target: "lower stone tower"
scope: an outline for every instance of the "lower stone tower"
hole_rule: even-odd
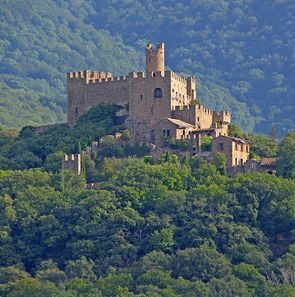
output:
[[[81,174],[82,170],[82,165],[81,154],[74,154],[68,155],[66,154],[62,159],[62,170],[69,169],[73,170],[79,175]]]

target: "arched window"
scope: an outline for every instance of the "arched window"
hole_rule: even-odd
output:
[[[162,98],[163,94],[162,89],[160,88],[156,88],[154,91],[154,98]]]

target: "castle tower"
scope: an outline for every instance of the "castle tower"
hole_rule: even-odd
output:
[[[155,49],[152,44],[148,44],[146,48],[146,71],[147,73],[156,72],[163,72],[165,71],[164,54],[164,43],[159,43]]]

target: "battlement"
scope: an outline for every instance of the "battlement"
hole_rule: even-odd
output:
[[[214,111],[214,115],[219,116],[220,115],[224,116],[225,115],[226,116],[231,115],[231,112],[227,111]]]
[[[74,155],[76,154],[65,154],[63,158],[64,160],[64,162],[68,162],[75,161],[81,157],[80,154]]]
[[[183,77],[172,71],[171,74],[172,78],[182,83],[186,84],[187,82],[187,78]]]
[[[91,77],[88,72],[87,74],[84,70],[80,72],[72,72],[68,73],[68,77],[72,79],[78,78],[82,78],[85,79],[86,84],[95,84],[102,83],[100,84],[109,83],[114,83],[120,81],[127,81],[136,79],[137,80],[149,78],[160,78],[171,77],[171,72],[169,71],[161,72],[161,71],[145,73],[143,72],[131,72],[127,75],[115,77],[111,76],[111,73],[107,72],[94,72]]]
[[[205,113],[212,115],[216,112],[214,111],[213,111],[203,106],[203,105],[198,104],[196,105],[178,105],[174,107],[174,110],[177,111],[194,110],[199,110]]]
[[[230,123],[231,121],[231,113],[228,111],[219,111],[221,112],[214,111],[213,114],[213,122],[219,122]]]
[[[148,45],[147,43],[146,49],[155,54],[157,54],[159,50],[163,50],[164,48],[164,43],[160,43],[156,45],[156,48],[153,44],[149,43]]]
[[[99,79],[111,78],[112,77],[112,73],[110,72],[103,72],[88,70],[85,70],[81,71],[71,72],[67,73],[67,77],[70,79],[76,79],[80,78],[88,80],[87,81]]]

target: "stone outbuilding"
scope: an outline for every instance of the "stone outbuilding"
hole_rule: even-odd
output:
[[[165,118],[161,120],[154,126],[154,128],[152,132],[152,137],[153,143],[158,146],[164,146],[167,138],[174,138],[178,140],[186,140],[190,139],[190,136],[193,130],[194,130],[194,126],[190,124],[180,120],[171,118]]]
[[[254,172],[252,171],[258,172],[271,174],[275,174],[276,172],[276,166],[277,158],[260,158],[262,159],[258,160],[251,159],[245,163],[244,168],[244,172]]]
[[[227,167],[231,167],[242,166],[249,160],[250,154],[250,144],[246,141],[240,138],[233,137],[227,136],[222,135],[217,137],[212,140],[212,156],[213,156],[218,152],[225,154],[225,155],[227,159]]]

